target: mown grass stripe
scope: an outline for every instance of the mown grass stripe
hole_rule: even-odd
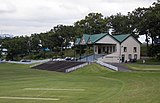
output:
[[[24,88],[24,90],[36,90],[49,91],[85,91],[85,89],[58,89],[54,88],[56,89],[52,88]]]
[[[11,99],[24,100],[38,100],[51,101],[57,101],[61,99],[57,98],[39,98],[25,97],[0,97],[0,99]]]

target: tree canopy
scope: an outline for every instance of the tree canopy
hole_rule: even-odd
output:
[[[108,20],[106,17],[102,17],[104,16],[100,13],[90,13],[85,17],[86,18],[79,21],[75,22],[75,27],[77,27],[83,30],[83,32],[81,33],[92,34],[105,33],[109,31]]]

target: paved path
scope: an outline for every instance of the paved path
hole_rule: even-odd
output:
[[[118,67],[118,71],[127,72],[132,72],[132,70],[125,66],[123,66],[123,63],[107,63],[112,65]]]

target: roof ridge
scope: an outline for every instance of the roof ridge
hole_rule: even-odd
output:
[[[119,41],[121,43],[127,38],[133,34],[121,34],[119,35],[112,35],[112,37]]]

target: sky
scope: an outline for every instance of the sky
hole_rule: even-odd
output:
[[[29,35],[35,33],[45,32],[50,30],[51,29],[55,26],[60,24],[67,25],[72,25],[77,21],[82,19],[90,13],[92,12],[97,13],[101,13],[106,17],[120,12],[125,15],[129,12],[133,11],[135,8],[142,7],[148,7],[152,5],[152,3],[158,1],[156,0],[0,0],[0,34],[11,34],[15,36],[25,35]]]

